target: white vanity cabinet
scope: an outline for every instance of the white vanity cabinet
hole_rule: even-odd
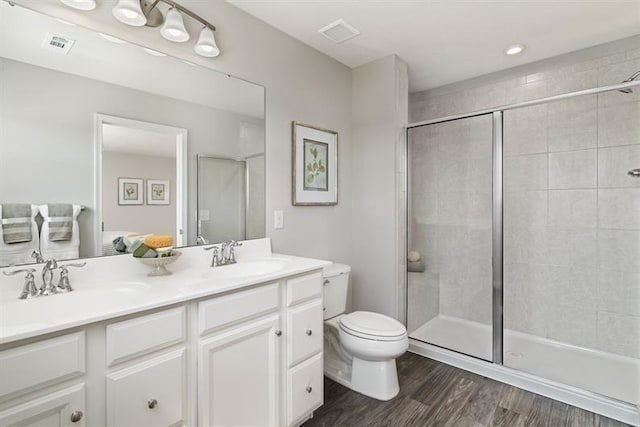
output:
[[[0,351],[0,426],[85,426],[85,395],[85,332],[77,332]]]
[[[233,288],[226,292],[186,299],[170,305],[75,327],[70,333],[63,330],[41,337],[37,336],[0,346],[0,426],[106,426],[110,427],[213,426],[247,425],[260,426],[296,426],[308,419],[323,402],[322,325],[322,284],[319,269],[310,272],[291,275],[280,279]]]

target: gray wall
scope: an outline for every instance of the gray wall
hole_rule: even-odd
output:
[[[175,203],[176,189],[176,162],[174,158],[139,155],[129,153],[111,152],[103,152],[103,213],[104,231],[127,231],[146,234],[150,233],[176,235],[176,207]],[[122,177],[138,178],[144,180],[144,205],[118,205],[118,179]],[[151,205],[145,204],[148,197],[146,179],[156,179],[169,180],[170,200],[168,205]]]
[[[93,155],[94,144],[93,113],[100,113],[184,128],[188,129],[188,210],[189,242],[195,242],[196,168],[196,153],[233,157],[239,156],[241,124],[256,120],[249,117],[97,81],[5,59],[0,59],[2,74],[0,105],[1,139],[0,152],[0,180],[1,184],[0,199],[14,203],[51,203],[64,202],[82,204],[90,208],[79,216],[81,231],[81,257],[93,254],[94,223],[93,196]]]
[[[353,106],[352,179],[353,196],[351,200],[353,212],[351,236],[354,246],[352,257],[353,306],[357,309],[375,311],[396,317],[398,313],[397,301],[402,299],[399,295],[400,288],[404,287],[398,277],[397,267],[405,249],[399,241],[405,236],[402,227],[404,214],[398,202],[402,199],[402,155],[403,127],[406,123],[407,111],[407,65],[395,55],[353,69],[352,102]]]

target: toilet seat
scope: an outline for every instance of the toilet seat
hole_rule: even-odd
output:
[[[350,335],[365,339],[379,341],[396,341],[406,339],[406,329],[404,325],[393,318],[377,313],[362,311],[358,311],[341,317],[339,322],[341,330]]]

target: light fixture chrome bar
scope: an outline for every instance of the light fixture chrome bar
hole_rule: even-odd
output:
[[[155,0],[151,3],[142,4],[143,10],[146,14],[151,11],[154,10],[159,2],[162,2],[171,6],[194,19],[199,22],[204,26],[209,28],[214,31],[216,31],[216,27],[203,18],[176,2],[172,0]],[[154,22],[153,26],[158,26],[162,24],[162,22],[156,23]]]
[[[440,118],[432,119],[408,124],[407,128],[417,127],[421,126],[446,122],[459,119],[473,117],[486,114],[491,114],[498,111],[504,111],[538,105],[550,102],[563,100],[577,97],[597,94],[612,91],[618,91],[624,89],[636,87],[640,87],[640,81],[636,81],[626,82],[595,88],[588,89],[564,94],[551,96],[523,102],[505,105],[493,108],[480,110],[473,112],[463,114],[447,116]]]
[[[493,212],[492,273],[492,341],[493,363],[503,365],[503,243],[503,114],[500,110],[493,113]]]

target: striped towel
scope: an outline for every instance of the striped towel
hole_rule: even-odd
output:
[[[3,239],[5,244],[11,244],[31,242],[33,238],[32,233],[32,227],[31,204],[2,204],[2,223]]]
[[[73,212],[73,204],[48,204],[48,211],[49,217],[45,219],[49,222],[49,240],[53,242],[60,241],[71,241],[72,237],[73,223],[74,219]]]

